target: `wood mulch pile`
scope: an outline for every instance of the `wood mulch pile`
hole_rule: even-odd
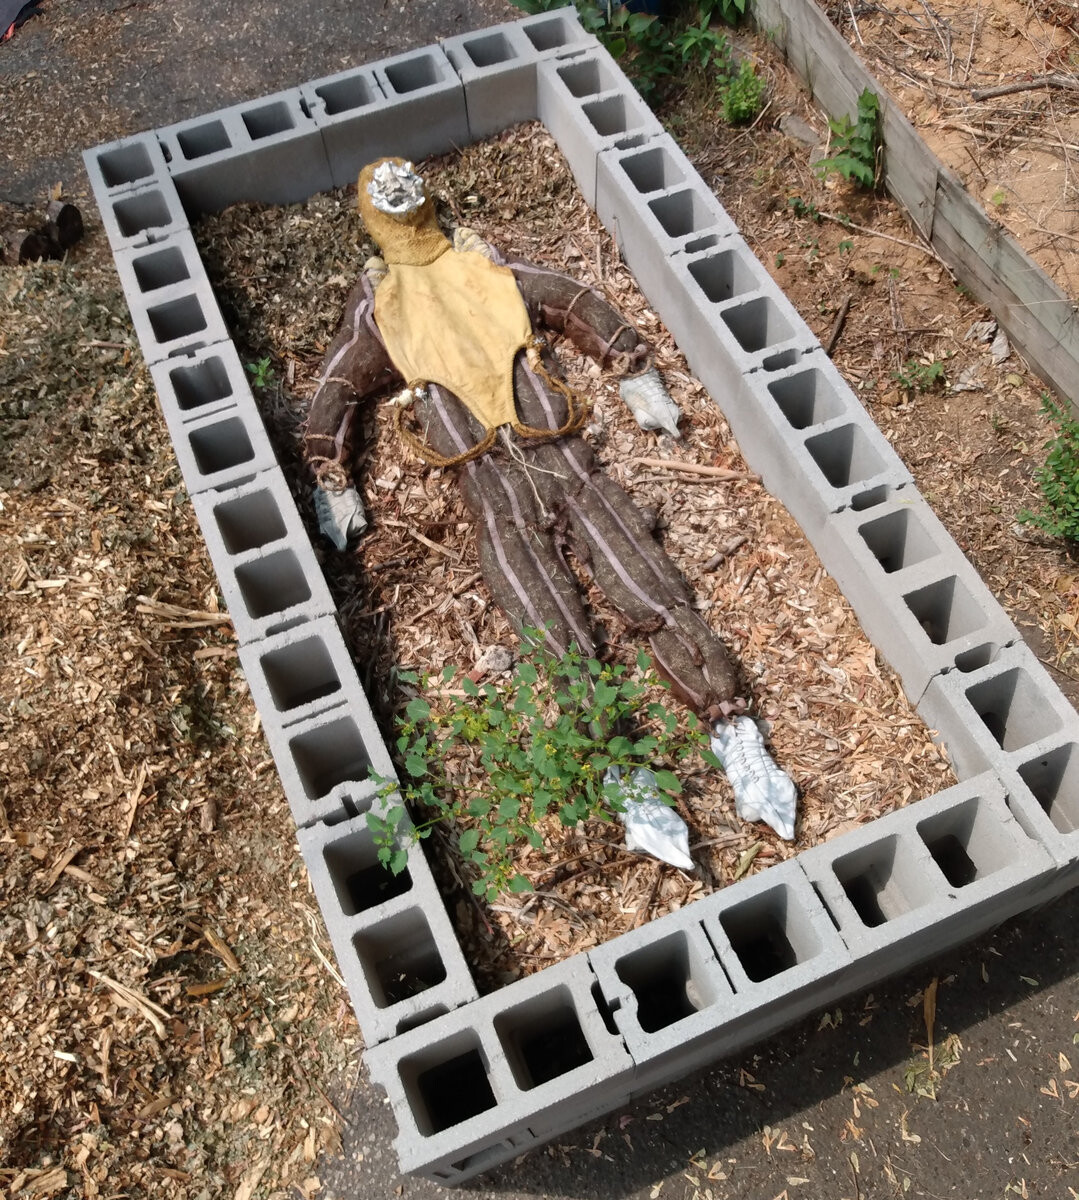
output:
[[[88,240],[63,263],[0,270],[0,631],[0,745],[6,768],[0,803],[0,1183],[12,1197],[318,1195],[317,1156],[336,1147],[341,1119],[329,1097],[356,1071],[357,1035],[304,874],[287,808],[236,659],[231,630],[140,358],[102,232],[88,221]],[[762,826],[739,827],[722,777],[693,775],[683,805],[701,869],[697,880],[622,853],[617,826],[575,830],[532,870],[540,891],[481,912],[441,866],[457,922],[486,988],[604,939],[807,845],[948,785],[950,772],[791,520],[750,478],[718,482],[679,469],[678,462],[745,472],[723,419],[695,382],[578,196],[549,140],[523,131],[432,166],[430,177],[452,202],[453,213],[496,243],[599,284],[657,343],[661,367],[686,416],[679,444],[637,431],[610,382],[570,363],[595,398],[596,447],[608,470],[659,517],[662,541],[743,666],[778,753],[804,791],[798,844],[787,847]],[[999,366],[964,331],[987,314],[958,292],[886,201],[853,196],[812,175],[807,149],[772,128],[776,116],[794,110],[824,129],[763,42],[755,48],[770,79],[770,108],[755,129],[732,134],[699,108],[674,107],[667,118],[760,257],[819,334],[828,335],[844,295],[852,297],[835,360],[915,473],[916,481],[1070,693],[1078,588],[1074,567],[1056,548],[1014,536],[1014,512],[1035,498],[1030,479],[1044,436],[1036,383],[1014,355]],[[481,586],[469,529],[452,481],[405,460],[373,405],[361,478],[373,528],[353,553],[319,550],[386,735],[403,700],[390,666],[471,669],[482,646],[511,639]],[[306,516],[311,517],[298,463],[299,429],[323,348],[366,250],[349,195],[331,195],[288,210],[232,210],[198,233],[245,360],[274,374],[259,399]],[[901,388],[894,373],[911,359],[945,362],[947,384],[927,393]],[[862,231],[797,212],[795,196],[818,210],[849,214]]]

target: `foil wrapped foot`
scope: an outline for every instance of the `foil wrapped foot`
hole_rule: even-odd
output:
[[[368,526],[362,502],[356,489],[348,488],[338,491],[330,491],[316,485],[314,489],[314,505],[320,531],[340,550],[346,549],[350,537],[361,535]]]
[[[635,769],[627,780],[623,780],[620,768],[613,766],[606,769],[605,784],[617,784],[620,799],[625,806],[625,812],[617,814],[625,826],[625,841],[627,849],[648,854],[684,871],[694,870],[694,863],[689,854],[688,830],[684,822],[674,809],[663,802],[653,773],[643,767]]]
[[[763,821],[785,840],[793,840],[797,811],[797,788],[793,781],[775,762],[766,749],[760,729],[752,718],[743,715],[714,725],[711,739],[711,748],[722,763],[734,790],[736,814],[744,821]]]
[[[620,382],[620,394],[623,401],[633,414],[641,428],[647,430],[662,430],[675,439],[680,437],[678,423],[681,417],[681,411],[671,398],[656,369],[652,367],[638,375],[625,378]]]

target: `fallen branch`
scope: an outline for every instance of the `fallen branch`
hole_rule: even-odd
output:
[[[672,459],[665,459],[646,457],[632,459],[633,464],[661,470],[705,476],[716,479],[733,481],[738,480],[760,482],[760,476],[756,474],[714,467]]]
[[[848,294],[843,300],[834,321],[827,341],[824,345],[824,351],[827,356],[831,357],[845,324],[852,301],[852,296]]]
[[[947,266],[933,248],[923,243],[917,243],[904,239],[854,223],[842,215],[819,210],[819,217],[832,221],[849,230],[894,243],[920,252],[935,259],[943,265]]]
[[[1022,92],[1047,88],[1064,90],[1079,91],[1079,79],[1072,77],[1053,74],[1048,74],[1024,81],[984,88],[976,88],[971,90],[972,99],[979,101]]]

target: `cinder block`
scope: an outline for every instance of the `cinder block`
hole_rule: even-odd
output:
[[[376,848],[363,812],[333,824],[320,824],[300,829],[298,835],[310,877],[368,1049],[478,999],[476,990],[420,844],[410,843],[406,869],[395,876],[379,863]]]
[[[594,35],[585,31],[575,7],[567,6],[555,11],[526,17],[517,22],[524,36],[533,47],[540,58],[557,57],[597,48],[600,44]]]
[[[114,252],[162,241],[188,228],[188,220],[172,179],[157,177],[150,185],[103,196],[98,193],[97,198],[104,229]]]
[[[154,132],[146,132],[88,149],[83,152],[84,162],[91,185],[100,207],[106,197],[146,186],[155,181],[166,180],[168,176],[167,164]]]
[[[220,211],[231,204],[244,201],[280,204],[296,203],[334,185],[321,133],[308,111],[298,89],[291,89],[226,108],[199,118],[163,128],[158,133],[173,181],[190,216]]]
[[[230,339],[181,356],[149,364],[161,408],[170,425],[209,417],[229,408],[238,407],[257,417],[257,405],[251,392],[246,372]]]
[[[958,779],[962,780],[987,770],[998,772],[1025,759],[1032,747],[1055,737],[1079,741],[1079,716],[1030,649],[1023,643],[1004,648],[990,657],[988,647],[983,655],[971,655],[956,669],[932,679],[917,707],[918,713],[947,749]]]
[[[828,516],[848,507],[863,509],[899,488],[912,485],[911,474],[823,353],[797,356],[796,365],[771,371],[762,370],[743,375],[739,386],[727,392],[711,391],[724,411],[748,464],[761,475],[765,486],[782,501],[823,554],[826,550],[825,529]],[[816,398],[802,414],[777,403],[777,395],[802,391]]]
[[[365,148],[362,154],[354,158],[353,180],[360,166],[383,154],[397,155],[415,162],[432,155],[447,153],[470,142],[470,137],[463,85],[445,52],[439,46],[431,46],[372,64],[372,68],[387,101],[382,117],[381,142]]]
[[[731,238],[694,253],[677,253],[668,260],[670,276],[669,297],[659,311],[694,371],[724,410],[739,401],[749,407],[742,393],[742,375],[760,370],[769,373],[797,363],[804,354],[819,348],[819,342],[784,295],[770,280],[765,280],[744,256],[749,252],[743,240]]]
[[[833,995],[851,959],[826,912],[795,862],[786,862],[715,893],[683,909],[588,952],[604,997],[636,1065],[634,1095],[656,1087],[721,1056],[729,1055],[807,1014]]]
[[[851,507],[829,517],[815,543],[822,562],[838,583],[870,639],[901,678],[907,696],[917,705],[931,678],[943,672],[992,658],[1001,648],[1022,641],[1020,633],[915,488],[904,487],[862,511]]]
[[[557,142],[587,203],[595,209],[597,192],[597,164],[600,153],[607,150],[639,146],[663,132],[657,119],[607,52],[600,46],[572,58],[543,60],[537,66],[537,93],[539,117]]]
[[[1059,869],[1045,848],[1026,834],[1006,803],[1004,786],[990,771],[801,853],[797,860],[828,909],[853,957],[845,980],[846,990],[857,990],[976,937],[1043,898]]]
[[[695,252],[715,247],[737,233],[736,225],[669,135],[663,134],[635,148],[603,150],[597,162],[596,213],[615,238],[624,259],[652,304],[661,310],[665,302],[658,293],[669,286],[670,273],[665,260],[673,253],[684,251]],[[737,266],[751,280],[766,278],[767,274],[739,237],[737,241],[744,251]]]
[[[237,485],[261,472],[277,468],[276,458],[259,415],[253,405],[234,405],[185,422],[171,406],[161,407],[171,434],[177,459],[189,494]]]
[[[403,1170],[443,1182],[459,1183],[622,1103],[628,1096],[634,1065],[620,1038],[607,1026],[596,1002],[595,979],[583,955],[517,982],[367,1052],[367,1063],[373,1080],[387,1091],[400,1129],[395,1143]]]
[[[361,167],[379,156],[403,153],[393,147],[399,123],[371,66],[358,66],[311,82],[300,87],[303,100],[321,133],[329,164],[334,187],[354,185]]]
[[[288,487],[277,467],[228,488],[206,489],[192,494],[192,501],[241,646],[313,618],[335,613],[335,606]],[[183,429],[188,433],[195,427],[188,423]],[[234,420],[224,413],[221,420]]]
[[[115,261],[145,360],[151,365],[171,356],[229,340],[229,334],[191,233],[182,229],[164,240],[145,246],[116,252]]]
[[[534,120],[538,112],[536,64],[541,54],[526,35],[521,22],[512,22],[444,40],[441,44],[463,85],[470,140],[478,141],[498,133],[516,123]]]

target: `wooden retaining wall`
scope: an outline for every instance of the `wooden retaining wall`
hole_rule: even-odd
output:
[[[813,0],[752,0],[752,12],[758,28],[772,39],[823,109],[834,118],[856,114],[858,95],[868,87],[881,99],[885,184],[890,194],[907,209],[910,219],[963,285],[991,310],[1013,344],[1037,374],[1079,411],[1079,318],[1072,300],[1055,284],[1017,242],[967,191],[961,179],[935,156],[889,94],[872,75]]]

